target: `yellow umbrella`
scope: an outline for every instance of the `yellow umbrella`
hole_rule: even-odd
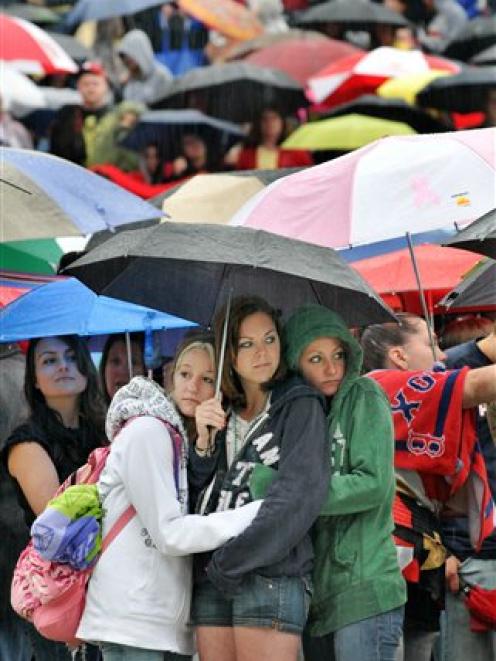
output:
[[[416,134],[415,130],[405,123],[352,113],[351,114],[308,123],[301,126],[283,143],[282,147],[290,149],[304,149],[312,151],[327,150],[349,151],[363,146],[379,138],[392,135],[405,135]]]
[[[431,70],[390,79],[385,82],[377,88],[376,93],[380,97],[389,99],[396,98],[402,99],[411,105],[415,104],[417,93],[433,80],[442,76],[453,75],[446,71],[433,69]]]
[[[252,11],[233,0],[179,0],[179,6],[182,10],[203,22],[210,28],[236,40],[246,40],[253,39],[261,35],[264,31],[263,26]]]

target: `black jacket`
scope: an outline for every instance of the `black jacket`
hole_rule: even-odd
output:
[[[214,553],[206,569],[209,578],[223,593],[232,594],[237,591],[244,576],[252,572],[268,576],[303,576],[312,570],[313,552],[309,531],[318,514],[327,494],[330,471],[330,463],[324,398],[298,378],[294,377],[273,388],[269,411],[249,428],[243,447],[227,470],[225,432],[218,435],[215,455],[209,459],[199,458],[193,450],[190,457],[191,481],[194,491],[213,474],[216,483],[208,485],[198,499],[197,509],[204,512],[235,508],[253,499],[250,482],[256,466],[265,466],[268,473],[276,471],[257,517],[245,532],[230,541]]]

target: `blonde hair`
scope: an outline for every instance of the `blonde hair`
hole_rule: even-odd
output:
[[[196,349],[200,350],[204,350],[208,355],[212,363],[213,368],[215,372],[215,354],[213,345],[208,342],[202,341],[193,341],[179,351],[173,363],[172,370],[172,376],[178,372],[180,368],[185,355],[191,351]]]

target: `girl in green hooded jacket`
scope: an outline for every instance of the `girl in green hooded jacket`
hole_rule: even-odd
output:
[[[389,403],[378,385],[367,377],[361,377],[362,350],[339,315],[322,306],[310,305],[297,309],[285,326],[286,359],[289,367],[298,372],[327,398],[331,465],[331,476],[327,500],[314,527],[315,564],[313,577],[315,588],[304,644],[306,661],[394,661],[401,641],[404,604],[406,600],[405,584],[399,568],[393,537],[392,505],[395,487],[393,460],[393,429]]]

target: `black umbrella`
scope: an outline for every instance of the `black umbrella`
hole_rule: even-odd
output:
[[[432,81],[422,90],[417,94],[416,101],[421,106],[464,113],[484,110],[489,90],[496,89],[496,67],[468,68],[452,76],[442,76]]]
[[[157,144],[160,153],[171,160],[181,152],[181,138],[187,134],[195,134],[203,138],[208,145],[215,148],[217,152],[224,153],[234,144],[244,138],[245,134],[237,124],[210,117],[197,110],[189,109],[181,110],[155,110],[144,113],[139,119],[136,125],[123,141],[123,145],[133,150],[140,151],[150,144]]]
[[[478,267],[455,288],[442,299],[439,304],[447,307],[450,311],[470,307],[481,309],[490,306],[496,306],[496,262],[493,260],[488,260]]]
[[[301,85],[283,72],[242,62],[230,62],[223,64],[217,64],[193,69],[175,80],[168,95],[156,104],[155,108],[195,108],[209,115],[237,122],[252,121],[259,112],[267,107],[275,107],[285,114],[289,114],[298,108],[308,105]]]
[[[55,32],[49,32],[50,36],[60,45],[69,56],[77,62],[80,63],[90,59],[95,56],[90,49],[85,46],[77,39],[71,35]]]
[[[409,25],[409,22],[400,14],[390,10],[386,7],[370,2],[352,2],[349,0],[333,0],[330,2],[326,2],[301,13],[296,20],[296,24],[300,26],[305,26],[330,23],[338,23],[348,25],[358,29],[377,24],[388,25],[399,27]]]
[[[451,128],[422,109],[411,105],[399,99],[387,99],[374,95],[362,95],[362,96],[349,102],[342,104],[323,114],[319,115],[318,119],[341,116],[356,113],[369,116],[403,122],[411,127],[418,133],[434,133],[452,130]]]
[[[462,230],[454,237],[443,245],[447,245],[462,249],[473,251],[490,257],[496,260],[496,209],[493,209],[476,220]]]
[[[470,59],[470,63],[474,65],[481,66],[489,66],[496,65],[496,43],[477,54]]]
[[[120,233],[70,266],[67,272],[77,277],[95,291],[177,314],[206,326],[210,325],[216,309],[227,300],[229,294],[259,294],[286,313],[303,303],[318,302],[339,312],[350,325],[361,325],[393,319],[392,313],[364,280],[334,250],[249,228],[206,224],[174,223],[169,221],[151,228]]]
[[[448,57],[467,61],[474,56],[490,46],[496,44],[496,15],[489,17],[480,17],[470,20],[463,28],[447,45],[443,54]]]

